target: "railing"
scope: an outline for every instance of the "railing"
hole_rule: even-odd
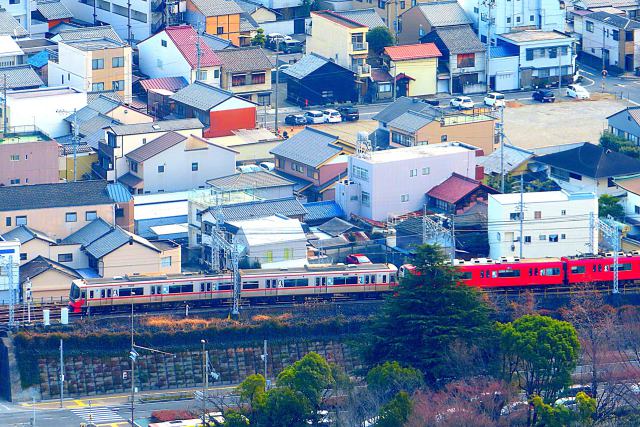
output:
[[[352,42],[352,50],[355,51],[361,51],[368,50],[368,43],[366,42]]]
[[[365,65],[355,65],[351,67],[351,70],[359,75],[368,74],[370,74],[371,70],[371,66],[367,64],[363,64]]]
[[[49,60],[55,63],[58,63],[59,59],[58,52],[57,50],[49,49],[51,48],[46,48],[45,50],[48,54],[48,56]]]

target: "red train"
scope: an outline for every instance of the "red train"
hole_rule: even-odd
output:
[[[463,283],[482,288],[538,287],[567,285],[568,286],[589,283],[604,283],[613,281],[613,268],[614,260],[612,252],[602,256],[594,256],[551,258],[532,259],[504,258],[500,260],[484,259],[473,259],[469,261],[456,260],[454,264],[461,273]],[[619,252],[618,261],[618,275],[620,283],[640,281],[640,253],[635,252],[628,254]],[[414,267],[410,265],[403,265],[399,271],[400,276],[412,271]]]

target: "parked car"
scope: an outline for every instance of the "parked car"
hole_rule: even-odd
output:
[[[340,113],[343,121],[355,121],[359,120],[359,110],[354,106],[344,106],[337,109]]]
[[[295,53],[299,53],[303,52],[303,42],[293,39],[285,40],[279,43],[279,48],[280,52],[287,54]]]
[[[324,121],[327,123],[338,123],[342,121],[342,118],[341,113],[334,109],[327,109],[322,111],[324,117]]]
[[[493,93],[489,93],[485,96],[484,100],[484,104],[491,107],[498,108],[503,108],[506,106],[505,101],[505,97],[504,95],[500,93],[495,92]]]
[[[259,163],[259,166],[266,171],[273,171],[275,168],[275,163],[271,162],[263,162]]]
[[[263,170],[261,167],[256,164],[252,164],[248,165],[242,165],[237,167],[237,170],[242,173],[249,173],[258,172]]]
[[[532,97],[533,99],[543,103],[546,102],[555,102],[555,95],[553,91],[545,89],[540,89],[533,92]]]
[[[463,109],[473,109],[475,105],[474,101],[469,97],[465,96],[459,96],[450,100],[450,106],[454,108]]]
[[[580,85],[574,84],[570,85],[568,85],[567,90],[567,96],[572,97],[578,99],[589,99],[590,95],[586,88]]]
[[[439,106],[440,102],[438,99],[424,99],[424,103],[425,102],[430,105],[435,106]]]
[[[320,124],[325,123],[325,119],[322,111],[314,110],[309,110],[311,111],[307,111],[304,115],[308,124]]]
[[[287,40],[291,40],[293,39],[289,36],[284,35],[279,33],[269,33],[266,38],[265,47],[269,48],[270,49],[275,50],[279,47],[281,43]]]
[[[300,114],[290,114],[292,115],[287,115],[285,118],[285,124],[295,126],[307,124],[307,119],[304,115]]]
[[[347,256],[345,260],[347,264],[372,264],[372,263],[369,258],[365,255],[361,254],[352,254]]]

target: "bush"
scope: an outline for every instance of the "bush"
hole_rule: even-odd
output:
[[[198,414],[194,412],[186,410],[156,410],[151,413],[151,417],[154,422],[165,422],[177,420],[193,419],[198,418]]]

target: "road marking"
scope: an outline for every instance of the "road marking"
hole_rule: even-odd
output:
[[[126,422],[127,421],[113,409],[108,407],[87,407],[79,409],[69,409],[72,413],[86,421],[91,421],[95,423],[100,423],[110,425]]]
[[[73,400],[74,403],[79,407],[84,407],[88,405],[86,404],[81,400]]]

